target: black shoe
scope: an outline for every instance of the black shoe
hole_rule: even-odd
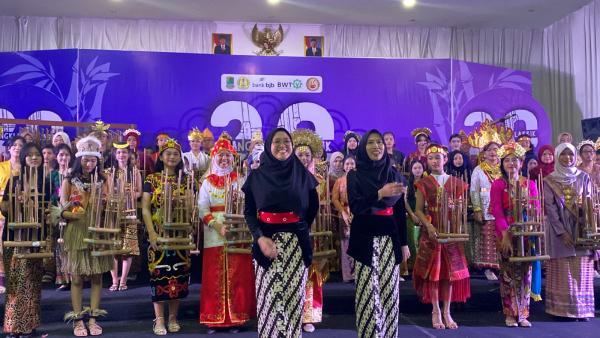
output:
[[[577,321],[580,322],[589,322],[590,320],[590,318],[586,317],[584,318],[578,318]]]

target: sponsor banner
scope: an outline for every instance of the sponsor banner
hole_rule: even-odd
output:
[[[285,75],[262,75],[240,74],[221,74],[221,91],[228,91],[257,92],[302,93],[321,93],[323,81],[321,76],[307,76]]]

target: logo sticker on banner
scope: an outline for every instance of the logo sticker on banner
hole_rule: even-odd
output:
[[[322,93],[322,78],[318,76],[277,75],[262,75],[240,74],[221,74],[221,91],[263,92],[284,93]]]

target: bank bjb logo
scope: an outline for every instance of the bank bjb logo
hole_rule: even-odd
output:
[[[320,87],[320,81],[317,79],[319,78],[311,77],[307,79],[306,84],[306,88],[310,91],[315,91],[319,89]]]
[[[235,86],[235,80],[233,76],[227,76],[226,79],[226,88],[229,89],[233,89]]]
[[[244,90],[249,88],[250,86],[250,81],[248,78],[241,76],[243,77],[239,77],[237,81],[237,85],[239,89],[243,89]]]

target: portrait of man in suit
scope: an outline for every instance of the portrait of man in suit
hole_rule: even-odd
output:
[[[214,35],[213,33],[214,54],[225,54],[230,55],[231,53],[231,34],[223,34],[215,33]]]
[[[319,36],[315,37],[305,37],[305,55],[308,56],[322,56],[322,48],[323,38],[322,36]]]

